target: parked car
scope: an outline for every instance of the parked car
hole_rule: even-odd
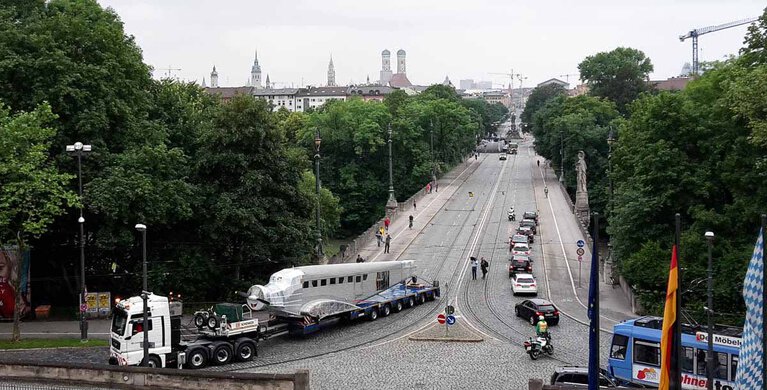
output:
[[[528,242],[530,243],[534,243],[534,237],[535,235],[531,227],[525,226],[519,226],[516,232],[521,235],[524,235],[528,237]]]
[[[562,366],[556,368],[550,380],[550,385],[559,385],[576,388],[588,388],[588,367],[574,366]],[[618,389],[641,388],[650,388],[641,384],[625,383],[610,375],[608,371],[600,368],[599,377],[599,389]]]
[[[516,243],[512,249],[512,255],[520,254],[529,256],[531,252],[530,248],[528,244],[520,243],[517,244]]]
[[[519,243],[524,243],[529,244],[530,240],[528,236],[524,234],[514,234],[511,239],[512,247],[513,249],[513,245]]]
[[[538,316],[543,315],[547,323],[551,326],[557,325],[559,321],[559,311],[552,302],[544,299],[535,298],[533,299],[525,300],[515,305],[515,315],[529,321],[531,325],[535,325],[538,321]]]
[[[522,221],[521,219],[519,226],[524,227],[530,227],[533,231],[534,234],[537,234],[537,225],[535,221],[530,219],[523,219]]]
[[[525,256],[517,255],[519,256],[512,256],[509,263],[509,277],[511,278],[517,273],[532,273],[532,260]]]
[[[523,219],[530,219],[535,221],[537,225],[539,222],[539,217],[537,211],[525,211],[523,215]]]
[[[517,273],[512,276],[511,285],[512,292],[514,296],[521,294],[531,294],[537,296],[538,292],[537,284],[535,279],[533,275],[528,273]]]

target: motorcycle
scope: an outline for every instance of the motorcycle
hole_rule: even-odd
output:
[[[540,355],[545,352],[549,355],[553,355],[554,350],[550,337],[538,337],[534,340],[531,336],[527,341],[524,342],[524,346],[527,352],[532,360],[537,360]]]
[[[508,211],[508,220],[511,221],[515,221],[515,212],[513,211]]]

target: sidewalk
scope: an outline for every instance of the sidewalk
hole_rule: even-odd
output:
[[[67,338],[80,339],[80,321],[31,321],[20,323],[21,339],[38,338],[52,339],[57,338]],[[107,319],[94,319],[88,321],[88,339],[94,339],[109,340],[111,320]],[[8,340],[12,337],[13,322],[2,322],[0,325],[0,339]]]
[[[431,194],[425,195],[418,203],[417,210],[413,210],[412,203],[407,209],[398,211],[398,216],[393,219],[388,231],[391,236],[390,253],[385,254],[383,241],[378,247],[375,238],[367,243],[359,252],[366,262],[379,261],[396,261],[453,195],[464,181],[478,168],[487,155],[481,155],[479,160],[469,159],[466,165],[450,172],[438,180],[438,192],[432,190]],[[409,215],[413,215],[414,219],[413,229],[409,229]]]

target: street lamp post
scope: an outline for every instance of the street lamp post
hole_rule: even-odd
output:
[[[607,141],[609,149],[608,154],[608,171],[609,191],[609,195],[610,197],[609,202],[609,206],[610,216],[612,219],[613,203],[613,190],[612,171],[611,166],[612,146],[616,141],[612,127],[608,135]]]
[[[392,168],[393,170],[392,153],[392,134],[391,123],[388,126],[388,140],[389,162],[389,196],[386,207],[389,215],[393,214],[398,206],[397,205],[397,201],[394,194],[393,179],[393,175]]]
[[[143,287],[141,296],[143,301],[143,319],[142,323],[143,337],[143,358],[141,362],[141,366],[146,366],[149,353],[148,351],[149,347],[148,332],[149,328],[148,323],[148,298],[147,263],[146,240],[146,225],[142,224],[136,224],[134,228],[142,233],[142,263]]]
[[[564,184],[564,168],[563,170],[564,164],[564,141],[563,132],[560,132],[560,155],[561,159],[560,166],[560,174],[559,181]]]
[[[430,121],[430,148],[431,170],[431,177],[432,185],[433,187],[436,183],[435,165],[433,141],[434,141],[433,132],[433,122]]]
[[[67,145],[66,150],[69,155],[77,157],[78,167],[78,183],[80,202],[79,216],[78,221],[80,233],[80,238],[79,242],[80,250],[81,289],[80,309],[81,319],[80,325],[81,335],[81,342],[88,342],[87,336],[88,326],[86,316],[86,295],[85,272],[85,253],[84,246],[85,242],[84,235],[84,224],[85,220],[83,216],[83,202],[82,179],[82,170],[81,165],[82,157],[88,155],[92,150],[92,145],[85,145],[81,142],[77,142],[72,145]]]
[[[320,152],[321,138],[319,130],[317,128],[315,135],[314,143],[315,145],[315,153],[314,157],[315,161],[315,170],[316,194],[317,198],[316,207],[316,223],[317,227],[316,240],[317,241],[316,248],[316,253],[318,260],[323,258],[323,254],[321,232],[321,220],[320,197],[320,190],[321,186],[320,181]]]
[[[707,290],[707,307],[706,307],[708,327],[708,341],[706,362],[707,366],[706,374],[707,378],[706,382],[707,390],[713,390],[714,353],[713,350],[713,320],[712,316],[713,312],[713,273],[712,250],[714,237],[714,233],[708,230],[705,234],[708,244]]]

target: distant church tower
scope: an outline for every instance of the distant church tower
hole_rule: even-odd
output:
[[[390,51],[386,48],[382,53],[382,69],[380,72],[380,85],[388,85],[392,77],[392,73],[390,61]]]
[[[270,89],[271,87],[270,79],[268,74],[267,74],[265,83],[266,89]]]
[[[251,78],[250,83],[254,88],[258,89],[262,89],[261,78],[261,69],[258,61],[257,54],[256,50],[255,56],[254,63],[251,70]]]
[[[327,86],[337,86],[336,82],[334,66],[333,61],[331,55],[328,67],[327,76]]]
[[[210,75],[211,88],[217,88],[219,87],[218,82],[218,73],[217,73],[215,65],[214,64],[213,69]]]
[[[406,74],[406,53],[403,49],[399,49],[397,53],[397,73],[400,74]]]

